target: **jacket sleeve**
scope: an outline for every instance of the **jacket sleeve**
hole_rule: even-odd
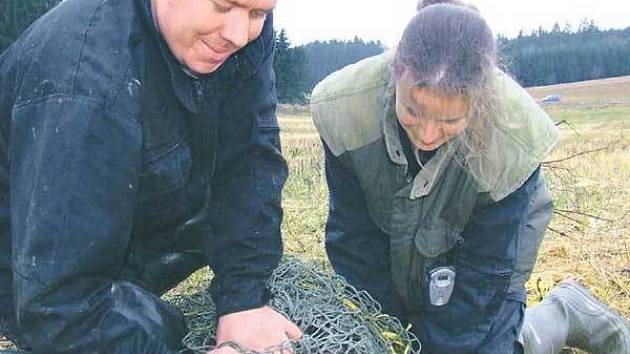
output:
[[[342,164],[339,157],[334,156],[327,145],[323,142],[325,154],[326,176],[329,189],[329,212],[326,227],[326,250],[330,261],[336,273],[344,277],[347,281],[358,289],[368,291],[383,307],[385,311],[395,315],[399,315],[393,305],[391,299],[390,255],[389,238],[379,230],[368,214],[365,198],[356,178],[353,173]]]
[[[210,287],[218,316],[264,306],[268,301],[266,281],[279,262],[282,254],[282,245],[280,228],[282,219],[281,192],[288,174],[286,163],[281,154],[278,123],[276,116],[275,75],[273,71],[273,36],[269,19],[260,38],[265,49],[259,53],[260,66],[251,77],[237,82],[224,101],[218,135],[218,147],[209,214],[212,232],[205,245],[210,265],[216,275]]]
[[[90,98],[56,95],[13,108],[12,118],[10,194],[11,204],[12,244],[15,298],[18,322],[29,343],[37,353],[176,353],[184,326],[179,316],[156,296],[128,282],[114,280],[124,261],[131,230],[134,202],[138,185],[139,154],[141,141],[140,128],[125,117],[116,117]]]
[[[438,307],[427,303],[420,314],[412,321],[425,349],[432,353],[491,353],[514,352],[514,347],[522,324],[524,303],[521,296],[509,293],[510,280],[515,270],[518,256],[518,244],[527,219],[529,205],[537,185],[540,168],[521,187],[499,202],[494,202],[474,210],[472,215],[462,234],[463,242],[454,254],[454,266],[456,270],[455,288],[448,304]]]

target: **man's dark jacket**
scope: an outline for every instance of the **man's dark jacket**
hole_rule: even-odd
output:
[[[196,268],[209,264],[216,274],[212,289],[219,315],[262,306],[267,300],[265,281],[281,256],[280,225],[281,221],[280,194],[288,171],[281,156],[275,110],[272,21],[269,17],[259,38],[234,55],[217,72],[201,78],[184,71],[156,30],[147,0],[66,0],[34,24],[0,58],[0,311],[5,317],[14,313],[29,346],[41,353],[169,353],[177,349],[184,330],[181,316],[158,297]]]

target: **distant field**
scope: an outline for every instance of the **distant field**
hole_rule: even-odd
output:
[[[618,104],[625,105],[630,105],[630,75],[622,77],[555,85],[539,87],[533,87],[528,89],[532,96],[538,100],[543,98],[548,95],[557,94],[561,95],[561,101],[560,106],[593,106],[614,105]]]

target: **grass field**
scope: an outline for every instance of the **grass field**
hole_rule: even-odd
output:
[[[574,276],[582,279],[600,298],[630,318],[630,76],[612,79],[534,88],[529,90],[536,99],[553,93],[562,95],[561,103],[545,107],[556,122],[561,122],[562,139],[560,144],[548,160],[564,160],[547,165],[547,174],[557,210],[544,244],[529,288],[532,295],[531,301],[536,301],[547,286],[537,289],[536,284],[551,284],[567,276]]]
[[[529,90],[537,100],[549,94],[560,94],[563,102],[545,107],[555,121],[560,122],[561,142],[545,164],[545,173],[555,201],[556,212],[542,247],[536,267],[528,285],[529,303],[536,303],[555,284],[566,277],[577,277],[605,302],[626,316],[630,316],[630,77],[536,88]],[[326,263],[323,241],[328,202],[321,145],[307,112],[280,113],[283,152],[289,164],[290,176],[285,187],[283,199],[285,214],[283,226],[285,251]],[[177,288],[178,292],[194,290],[206,274],[199,273]]]
[[[548,95],[557,94],[561,95],[561,106],[575,106],[579,107],[615,105],[626,105],[630,104],[630,76],[620,77],[598,80],[587,81],[530,88],[529,90],[533,97],[539,100]]]

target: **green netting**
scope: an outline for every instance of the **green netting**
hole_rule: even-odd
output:
[[[403,327],[398,319],[382,313],[380,305],[366,292],[356,290],[340,277],[311,264],[306,264],[294,259],[290,259],[281,263],[269,280],[268,285],[273,297],[269,305],[293,321],[300,327],[304,334],[301,340],[270,348],[262,352],[253,351],[231,342],[223,344],[235,348],[239,353],[258,354],[282,353],[283,349],[291,348],[295,354],[328,353],[376,353],[403,354],[420,352],[420,342],[408,329]],[[176,295],[171,301],[184,313],[190,333],[183,339],[183,344],[187,351],[201,354],[215,348],[216,318],[214,304],[206,291],[190,295]]]

